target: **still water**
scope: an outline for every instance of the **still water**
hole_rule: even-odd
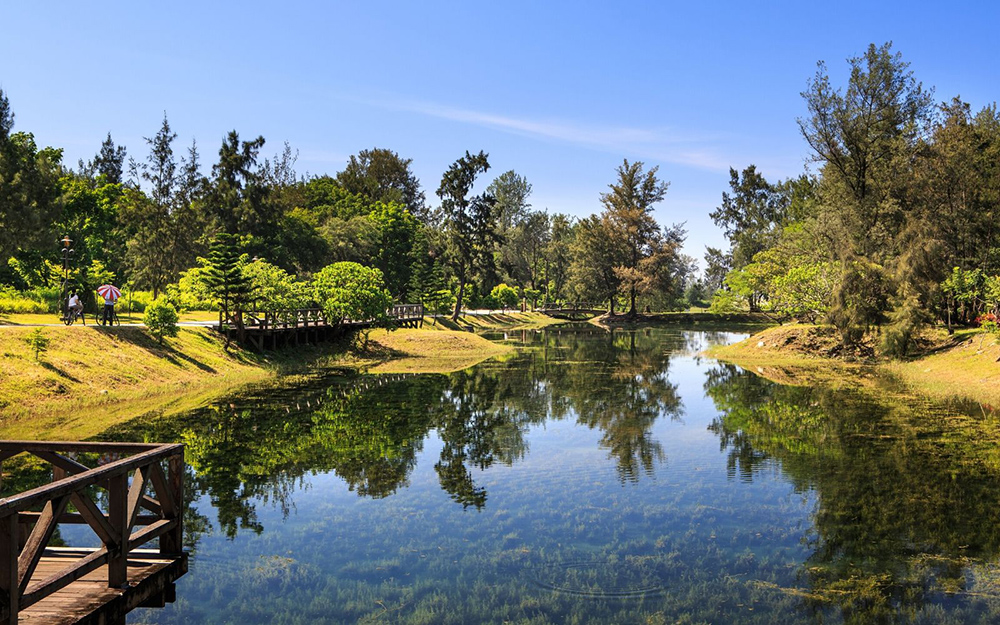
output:
[[[189,464],[186,538],[192,554],[190,572],[178,582],[176,604],[131,614],[134,623],[745,623],[996,622],[999,611],[1000,465],[993,417],[903,398],[888,390],[874,393],[780,385],[698,354],[710,344],[741,339],[738,333],[654,329],[608,333],[587,325],[507,336],[523,346],[516,356],[450,375],[360,376],[332,372],[276,387],[258,389],[180,417],[138,419],[105,434],[107,440],[184,441]]]

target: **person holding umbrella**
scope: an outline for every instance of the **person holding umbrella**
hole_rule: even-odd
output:
[[[108,325],[112,323],[115,318],[114,307],[121,294],[121,290],[110,284],[104,284],[97,288],[98,293],[104,300],[104,307],[101,321],[102,325]]]

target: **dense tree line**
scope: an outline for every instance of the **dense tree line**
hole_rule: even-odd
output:
[[[1000,115],[993,104],[977,112],[959,98],[935,105],[932,92],[919,83],[900,54],[887,45],[871,45],[863,55],[849,60],[850,75],[845,88],[834,87],[822,62],[803,95],[809,113],[797,122],[809,148],[813,167],[801,177],[769,183],[752,164],[741,172],[732,169],[730,188],[711,217],[725,230],[732,247],[727,251],[709,249],[706,257],[708,282],[719,289],[712,304],[718,309],[762,310],[835,324],[845,344],[855,344],[871,331],[877,331],[886,353],[905,354],[920,326],[933,321],[970,323],[1000,311]]]
[[[295,170],[296,153],[287,145],[273,157],[266,157],[264,137],[245,138],[234,130],[226,134],[210,167],[204,163],[197,142],[181,150],[167,116],[137,155],[116,144],[110,132],[93,158],[74,169],[63,164],[61,149],[39,148],[29,132],[14,132],[15,117],[5,93],[0,92],[0,253],[0,284],[6,292],[56,301],[63,277],[57,241],[67,235],[75,242],[70,285],[90,294],[95,286],[110,281],[171,298],[178,307],[211,304],[211,244],[221,235],[234,240],[245,265],[259,278],[281,271],[291,281],[306,281],[331,263],[349,261],[378,269],[391,296],[398,301],[419,301],[454,314],[464,307],[504,307],[570,300],[600,302],[635,313],[639,305],[667,308],[679,302],[692,264],[678,252],[685,235],[679,226],[663,228],[652,217],[652,207],[663,199],[668,185],[641,164],[625,161],[601,201],[604,211],[583,220],[535,209],[530,203],[532,186],[522,175],[510,170],[487,182],[489,155],[468,152],[444,172],[436,192],[437,205],[431,205],[408,160],[389,149],[375,148],[351,156],[344,170],[332,175],[300,176]]]

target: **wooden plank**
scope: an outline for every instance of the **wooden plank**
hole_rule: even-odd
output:
[[[80,512],[80,516],[85,520],[102,541],[106,545],[113,547],[117,545],[117,537],[115,536],[114,529],[104,514],[85,493],[77,492],[72,495],[71,500]]]
[[[129,549],[131,550],[141,546],[154,539],[167,533],[174,528],[178,522],[175,520],[161,520],[131,534],[129,540]]]
[[[127,582],[127,570],[126,553],[129,533],[128,520],[127,474],[122,474],[111,477],[109,488],[109,506],[108,519],[115,537],[115,545],[109,549],[108,572],[107,584],[110,588],[119,588]]]
[[[170,493],[169,499],[173,502],[172,509],[165,506],[164,517],[178,522],[172,531],[162,536],[160,540],[160,554],[177,554],[183,552],[183,500],[184,458],[182,449],[180,454],[171,456],[168,462],[167,485],[166,492]]]
[[[39,582],[32,584],[22,597],[22,606],[26,608],[67,586],[107,563],[109,554],[107,548],[102,548],[74,562],[69,558],[59,558],[71,564],[58,572],[50,574]]]
[[[110,442],[72,441],[44,441],[22,440],[0,440],[0,450],[5,451],[16,450],[15,453],[41,451],[68,452],[102,452],[115,451],[123,453],[139,453],[166,446],[158,443],[132,443]]]
[[[57,520],[57,524],[88,525],[92,523],[82,513],[72,513],[64,512]],[[43,513],[39,512],[19,512],[17,515],[18,521],[22,526],[27,525],[33,525]],[[164,518],[160,515],[145,514],[140,514],[136,519],[135,525],[148,525]],[[104,518],[105,522],[107,521],[105,513],[95,506],[97,518]],[[95,528],[95,533],[105,542],[104,538]],[[72,499],[73,495],[71,495],[71,503],[75,503]]]
[[[14,625],[18,622],[19,602],[18,563],[19,531],[16,516],[12,515],[5,517],[0,517],[0,599],[2,603],[0,613],[0,623]]]
[[[39,519],[31,533],[25,546],[18,559],[18,590],[22,593],[26,590],[36,566],[41,558],[45,547],[50,539],[56,527],[58,518],[64,511],[69,500],[69,495],[63,495],[47,502]]]

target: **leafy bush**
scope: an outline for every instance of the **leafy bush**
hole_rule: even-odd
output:
[[[456,300],[455,296],[449,289],[442,289],[427,294],[422,298],[422,302],[426,309],[433,314],[446,315],[453,310]]]
[[[208,286],[206,280],[207,269],[203,264],[191,268],[181,273],[178,283],[167,286],[166,292],[171,302],[180,310],[190,310],[209,311],[218,309],[214,296]]]
[[[1000,340],[1000,316],[993,313],[988,313],[977,318],[977,321],[980,327],[984,332],[985,335],[992,335]],[[982,339],[979,344],[982,345]]]
[[[713,294],[709,308],[710,313],[726,313],[745,312],[750,309],[746,298],[732,290],[726,289],[719,289]]]
[[[883,353],[896,358],[901,358],[907,355],[911,344],[919,328],[926,320],[926,314],[915,292],[911,290],[905,290],[895,298],[893,309],[888,316],[890,324],[885,327],[882,337],[881,345]]]
[[[352,262],[339,262],[328,266],[315,274],[312,283],[312,291],[314,299],[319,302],[328,320],[332,322],[345,319],[361,321],[371,320],[374,325],[385,325],[387,321],[386,311],[392,304],[392,297],[385,288],[381,271]]]
[[[514,288],[502,282],[491,290],[490,296],[494,301],[496,305],[500,307],[505,313],[508,308],[515,308],[518,304],[519,298],[518,291]]]
[[[272,311],[303,308],[307,306],[309,299],[309,292],[306,284],[297,281],[283,269],[264,260],[255,260],[244,265],[242,269],[244,276],[249,279],[252,293],[258,309],[262,311]]]
[[[0,291],[0,313],[10,314],[39,313],[45,313],[49,312],[49,305],[44,301],[19,292],[10,288]]]
[[[178,329],[177,325],[178,317],[176,309],[162,295],[146,306],[143,321],[151,335],[162,345],[164,337],[173,337],[178,335]]]
[[[153,301],[152,291],[133,291],[129,292],[123,291],[118,303],[119,308],[123,310],[130,310],[134,312],[144,312]]]

